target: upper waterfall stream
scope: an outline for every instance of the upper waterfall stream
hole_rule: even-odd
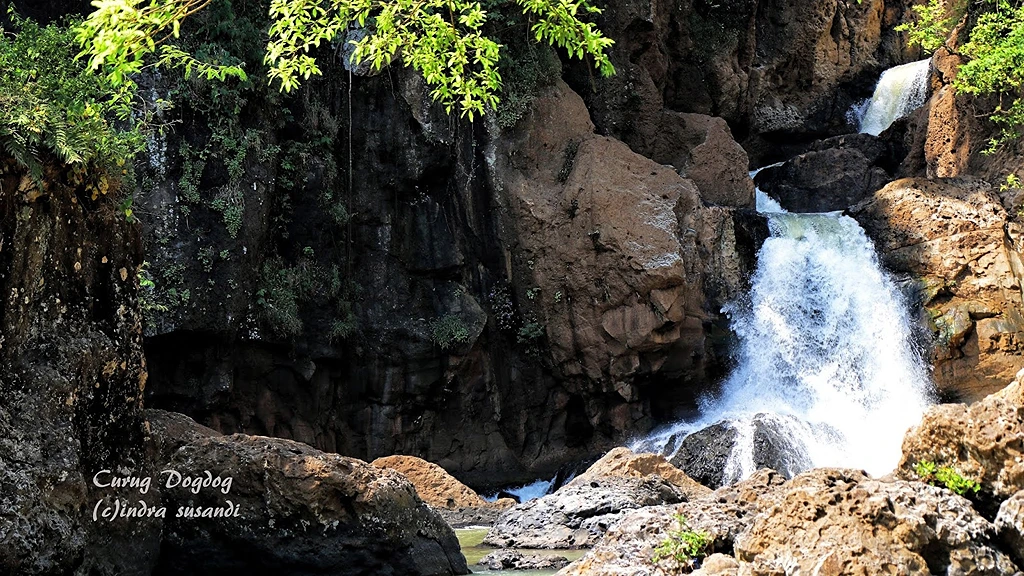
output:
[[[861,110],[854,111],[859,117],[860,132],[877,136],[886,129],[896,120],[906,116],[926,101],[930,61],[926,59],[894,67],[885,71],[880,78],[871,98]]]
[[[740,342],[733,371],[716,397],[701,401],[701,417],[695,421],[679,422],[637,443],[632,449],[673,453],[686,435],[723,421],[737,433],[723,477],[728,484],[755,472],[756,430],[767,425],[785,445],[784,472],[793,474],[811,467],[836,466],[861,468],[876,476],[890,472],[898,462],[903,434],[920,419],[931,400],[928,372],[913,342],[909,311],[896,285],[881,268],[872,244],[856,221],[840,213],[798,214],[785,212],[776,201],[757,190],[757,209],[768,217],[771,235],[761,247],[749,297],[726,308]]]

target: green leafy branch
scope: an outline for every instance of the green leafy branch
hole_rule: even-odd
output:
[[[270,82],[277,82],[283,92],[291,92],[305,80],[323,73],[311,52],[317,47],[342,40],[351,29],[364,28],[369,32],[358,39],[347,40],[353,49],[350,58],[352,64],[368,63],[377,71],[397,60],[421,73],[431,88],[431,96],[450,112],[456,108],[471,119],[497,107],[503,83],[497,67],[503,48],[485,29],[490,15],[477,0],[271,0],[269,11],[271,23],[265,57]],[[104,70],[114,85],[132,84],[131,76],[146,68],[149,55],[159,55],[153,65],[185,66],[186,75],[195,71],[211,78],[246,77],[242,67],[199,61],[169,41],[178,38],[183,20],[207,6],[213,0],[94,0],[95,10],[77,31],[91,68]],[[615,73],[607,51],[614,42],[580,16],[600,14],[601,10],[584,0],[507,0],[532,22],[531,31],[536,41],[564,48],[572,57],[591,60],[602,75]]]
[[[112,86],[126,87],[119,93],[123,96],[133,94],[135,85],[131,77],[147,67],[147,56],[156,53],[157,58],[153,65],[184,67],[186,78],[197,72],[211,79],[225,80],[228,76],[246,80],[246,72],[239,66],[221,65],[199,61],[169,41],[180,38],[181,23],[187,18],[206,8],[213,0],[93,0],[94,11],[76,29],[77,42],[84,48],[78,57],[86,57],[91,70],[104,72]]]

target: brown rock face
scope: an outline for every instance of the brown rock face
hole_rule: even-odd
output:
[[[503,199],[505,244],[518,247],[513,259],[513,276],[527,295],[528,313],[544,326],[554,367],[566,378],[566,393],[556,397],[556,407],[567,406],[572,396],[584,391],[590,400],[584,427],[625,431],[643,425],[646,401],[658,391],[642,389],[644,379],[656,375],[700,383],[716,360],[708,334],[716,305],[742,290],[747,263],[740,257],[733,212],[724,208],[705,207],[695,186],[671,169],[636,154],[618,140],[596,136],[581,98],[561,83],[537,99],[533,114],[521,123],[514,135],[498,142],[492,151],[492,178]]]
[[[932,358],[935,369],[934,378],[941,393],[956,399],[975,400],[1004,386],[1024,364],[1024,320],[1022,309],[1020,254],[1008,236],[1007,214],[991,188],[982,181],[956,179],[942,180],[904,179],[892,183],[875,193],[873,198],[850,209],[851,215],[857,219],[874,241],[884,263],[896,272],[909,274],[918,281],[930,326],[936,337]]]
[[[611,78],[594,80],[583,66],[574,67],[570,82],[585,97],[601,131],[616,136],[638,151],[645,141],[654,140],[662,109],[725,117],[760,166],[779,159],[777,145],[796,138],[808,139],[851,131],[844,116],[853,103],[868,96],[882,69],[914,59],[894,27],[901,22],[910,2],[880,0],[851,3],[830,0],[753,2],[744,0],[714,3],[685,0],[662,2],[647,1],[609,4],[602,27],[616,40],[612,55],[619,74]]]
[[[719,306],[739,293],[767,226],[753,212],[729,208],[752,201],[746,158],[722,121],[700,116],[674,116],[673,134],[687,141],[663,147],[705,190],[614,140],[597,136],[583,101],[563,84],[546,88],[514,130],[487,130],[487,121],[459,124],[430,103],[429,91],[415,71],[394,69],[377,77],[354,77],[352,117],[336,110],[348,87],[337,82],[310,96],[306,114],[334,109],[331,122],[280,118],[268,105],[245,121],[267,129],[266,142],[282,146],[311,123],[333,130],[330,148],[343,155],[352,129],[352,190],[331,197],[353,217],[340,226],[323,207],[324,198],[347,180],[348,165],[312,159],[287,174],[276,167],[293,164],[291,156],[249,163],[237,188],[247,190],[238,237],[229,237],[222,214],[207,205],[227,185],[223,179],[201,182],[203,201],[183,218],[178,176],[184,160],[172,153],[183,133],[202,138],[205,129],[183,130],[169,139],[167,161],[151,168],[154,185],[137,196],[149,236],[151,270],[167,272],[156,294],[191,292],[190,300],[150,316],[147,355],[154,370],[147,405],[186,413],[224,433],[241,432],[300,440],[321,449],[368,459],[394,454],[413,454],[436,464],[480,491],[551,476],[566,462],[588,460],[683,409],[723,371],[727,327]],[[341,278],[346,290],[283,290],[276,297],[295,304],[288,313],[256,296],[297,278]],[[194,228],[213,230],[216,261],[204,267],[212,245],[192,241]],[[443,320],[464,337],[443,347],[434,328]],[[359,327],[347,338],[332,332],[337,324]]]
[[[430,506],[444,508],[467,507],[483,507],[489,504],[475,492],[450,475],[441,467],[416,457],[396,455],[376,459],[372,463],[375,467],[396,470],[412,483],[421,499]]]
[[[1016,572],[1015,564],[995,544],[995,528],[972,509],[968,501],[946,490],[918,483],[877,481],[851,470],[817,469],[798,476],[784,486],[778,503],[759,515],[747,533],[737,538],[735,553],[741,564],[740,574],[771,575],[792,572],[854,575],[940,573],[975,575],[1010,575]]]
[[[412,484],[394,470],[381,469],[361,461],[318,451],[298,442],[249,435],[205,435],[208,430],[196,425],[189,427],[191,440],[175,449],[168,460],[156,462],[157,468],[202,477],[208,470],[213,478],[231,478],[231,484],[196,489],[162,485],[159,504],[167,508],[158,573],[166,574],[227,573],[352,574],[401,574],[433,576],[469,573],[454,533],[439,516],[422,502]],[[183,429],[182,421],[157,414],[150,422],[155,445],[168,445],[162,438]],[[187,510],[222,509],[231,507],[226,517],[188,517]],[[172,476],[161,475],[161,483]]]
[[[1024,380],[1023,372],[1009,386],[971,405],[949,404],[935,406],[927,412],[920,425],[908,432],[903,443],[903,457],[898,469],[899,476],[910,479],[916,478],[913,465],[923,460],[951,466],[966,476],[981,483],[980,499],[994,512],[1000,503],[1024,488]]]
[[[723,118],[700,114],[682,113],[665,110],[649,118],[643,130],[647,136],[629,144],[632,150],[659,163],[672,165],[683,177],[691,180],[697,187],[701,196],[706,202],[729,207],[750,208],[754,207],[754,186],[749,174],[747,153],[733,138],[730,128]]]
[[[372,462],[373,466],[395,470],[407,478],[414,486],[420,498],[439,513],[449,525],[455,528],[493,524],[502,511],[515,505],[516,501],[510,498],[502,498],[492,502],[486,501],[474,491],[460,482],[439,466],[415,457],[398,455],[380,458]]]

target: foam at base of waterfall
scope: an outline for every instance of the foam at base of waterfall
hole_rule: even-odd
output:
[[[803,454],[793,462],[806,462],[806,467],[833,466],[861,468],[876,476],[890,472],[899,461],[903,435],[919,421],[931,400],[928,373],[913,342],[909,314],[895,283],[882,271],[871,243],[856,221],[837,212],[824,214],[790,214],[780,208],[763,210],[769,218],[771,234],[760,251],[748,298],[725,307],[740,341],[736,366],[717,397],[702,400],[700,419],[670,426],[633,445],[633,449],[674,454],[686,435],[721,421],[728,422],[738,433],[723,476],[729,481],[741,479],[754,471],[753,421],[760,415],[775,415],[773,423]],[[772,200],[758,190],[758,208],[772,206]]]
[[[923,104],[927,95],[927,83],[929,75],[930,60],[926,59],[891,68],[883,72],[872,96],[860,118],[860,132],[877,136],[896,120],[906,116]]]

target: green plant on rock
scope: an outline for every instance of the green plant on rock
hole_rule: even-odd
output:
[[[921,460],[914,466],[914,471],[921,481],[937,486],[943,486],[961,496],[967,496],[978,493],[980,489],[980,483],[964,476],[955,469],[949,466],[938,466],[934,461]]]
[[[217,195],[210,203],[210,208],[221,213],[223,221],[230,237],[235,239],[243,224],[244,208],[244,195],[239,187],[229,185],[221,190]]]
[[[532,319],[523,324],[519,329],[517,333],[517,340],[520,344],[529,345],[533,345],[544,337],[546,330],[544,324]]]
[[[145,320],[148,315],[155,313],[162,313],[168,310],[167,306],[159,302],[157,294],[157,286],[148,268],[150,262],[144,261],[139,267],[137,273],[139,284],[139,306]]]
[[[357,321],[347,297],[357,289],[353,284],[343,282],[339,268],[334,265],[321,265],[310,256],[304,255],[293,265],[287,266],[279,256],[268,260],[261,267],[256,295],[256,302],[261,326],[269,331],[273,336],[283,339],[291,339],[299,335],[305,327],[301,312],[304,306],[316,305],[319,310],[329,306],[335,306],[338,316],[327,326],[328,340],[337,341],[348,337],[357,330]]]
[[[468,329],[462,320],[457,316],[451,314],[447,314],[434,320],[430,325],[431,339],[436,344],[443,350],[448,350],[456,345],[466,343],[469,339],[470,334]]]
[[[711,545],[711,538],[706,532],[692,530],[684,514],[675,514],[674,518],[677,524],[677,528],[668,530],[666,536],[655,549],[651,560],[654,564],[662,566],[668,572],[678,574],[691,571],[694,567],[695,561],[707,555]]]

